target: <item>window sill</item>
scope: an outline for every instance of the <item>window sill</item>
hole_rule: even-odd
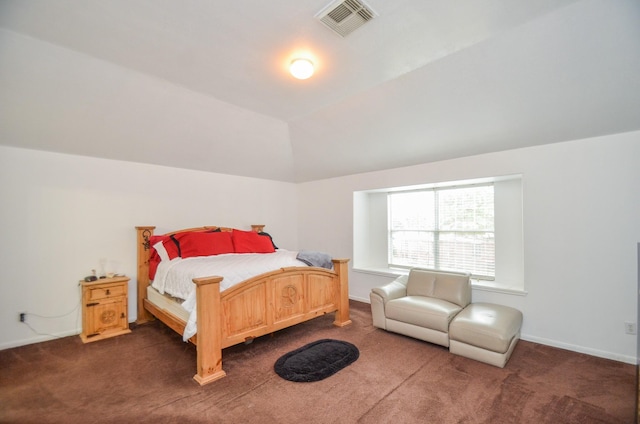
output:
[[[391,277],[395,278],[400,276],[409,274],[408,270],[395,269],[385,268],[353,268],[353,271],[356,272],[381,276],[387,277]]]
[[[513,295],[522,296],[527,296],[528,292],[520,288],[516,288],[508,286],[503,286],[490,281],[472,280],[472,289],[475,290],[491,292]]]
[[[477,290],[519,296],[525,296],[529,293],[523,289],[506,286],[501,285],[491,281],[477,280],[472,280],[472,290]],[[404,275],[408,275],[409,270],[382,268],[353,268],[354,272],[362,273],[394,278]]]

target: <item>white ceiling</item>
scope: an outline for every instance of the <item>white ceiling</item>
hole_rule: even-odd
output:
[[[307,181],[520,147],[557,142],[640,129],[640,0],[367,0],[379,16],[345,38],[338,37],[313,17],[329,0],[216,1],[206,0],[54,0],[0,0],[0,99],[0,144],[287,181]],[[318,67],[315,76],[300,82],[287,74],[286,65],[298,54],[308,54]]]

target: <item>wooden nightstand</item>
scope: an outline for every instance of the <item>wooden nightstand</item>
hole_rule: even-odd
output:
[[[82,293],[82,332],[80,336],[84,343],[91,342],[131,332],[128,321],[128,283],[131,278],[125,277],[104,278],[93,282],[81,281]]]

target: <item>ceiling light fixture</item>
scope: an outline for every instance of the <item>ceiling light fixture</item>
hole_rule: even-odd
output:
[[[299,58],[293,60],[290,65],[290,72],[295,78],[304,80],[312,76],[314,72],[314,65],[309,59]]]

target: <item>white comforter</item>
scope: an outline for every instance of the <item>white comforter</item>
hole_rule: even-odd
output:
[[[162,261],[158,266],[152,286],[162,294],[166,294],[186,300],[181,304],[189,313],[189,318],[183,334],[183,340],[186,341],[197,333],[197,315],[195,285],[192,281],[193,278],[216,276],[224,277],[220,284],[220,290],[224,291],[236,284],[255,276],[284,267],[299,266],[307,266],[305,263],[296,259],[297,252],[280,249],[274,253],[260,254],[225,254],[214,256],[185,258],[187,259],[176,258],[170,261]]]

